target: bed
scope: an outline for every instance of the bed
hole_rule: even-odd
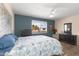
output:
[[[4,49],[0,49],[0,56],[4,56],[6,52],[10,52],[13,47],[11,47]]]
[[[14,46],[11,50],[11,51],[8,52],[8,50],[5,54],[5,56],[47,56],[58,55],[62,55],[63,53],[62,49],[63,49],[60,43],[57,39],[46,36],[42,35],[37,35],[35,36],[31,36],[23,37],[19,37]]]

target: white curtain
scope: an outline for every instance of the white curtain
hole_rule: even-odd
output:
[[[8,14],[4,7],[3,8],[1,4],[0,7],[0,37],[4,36],[3,35],[11,33],[11,26],[10,28],[11,25],[10,20],[12,19],[10,19]]]

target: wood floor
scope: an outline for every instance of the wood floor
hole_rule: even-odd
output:
[[[79,56],[79,46],[73,45],[63,42],[61,42],[62,46],[63,46],[64,56]]]

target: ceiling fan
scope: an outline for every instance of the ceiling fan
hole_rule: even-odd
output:
[[[56,13],[56,9],[52,9],[49,16],[50,18],[54,17],[55,13]]]

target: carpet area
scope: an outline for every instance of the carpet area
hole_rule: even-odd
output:
[[[79,56],[79,46],[73,45],[63,42],[61,42],[62,46],[63,46],[64,56]]]

